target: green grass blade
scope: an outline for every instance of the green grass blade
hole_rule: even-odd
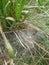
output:
[[[16,2],[17,6],[16,4],[16,21],[19,21],[20,19],[21,14],[24,6],[26,2],[26,0],[21,0],[20,7],[18,7],[18,0],[16,0],[17,4]]]
[[[19,10],[20,8],[18,15],[18,22],[20,19],[20,17],[23,9],[26,2],[26,0],[22,0],[20,6]]]
[[[6,3],[4,9],[4,13],[6,14],[7,9],[10,4],[10,1],[6,1],[8,2]]]
[[[16,8],[15,12],[16,10],[16,20],[18,20],[18,9],[19,11],[18,4],[18,0],[16,0],[16,4],[15,2],[16,5],[15,10]]]
[[[5,18],[6,14],[4,9],[6,1],[7,0],[0,0],[0,8],[1,14],[0,12],[1,16],[4,16]],[[0,19],[2,20],[2,24],[5,29],[6,27],[6,23],[5,19]]]
[[[3,16],[3,5],[2,0],[0,0],[0,10]]]
[[[41,6],[43,5],[43,0],[38,0],[38,5]]]
[[[49,0],[48,0],[45,5],[45,6],[49,6]]]

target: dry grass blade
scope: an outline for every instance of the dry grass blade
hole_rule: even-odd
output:
[[[27,34],[24,33],[26,32],[21,31],[17,31],[13,33],[17,36],[15,37],[19,39],[18,40],[22,46],[26,49],[28,49],[32,57],[31,47],[32,48],[34,48],[34,45],[30,38],[30,35],[28,38]]]
[[[14,51],[10,43],[7,39],[2,29],[2,26],[0,22],[0,32],[4,40],[5,46],[6,47],[11,58],[14,58],[15,56]]]
[[[19,41],[22,46],[26,49],[26,48],[21,41],[16,33],[14,31],[14,33],[16,37]]]

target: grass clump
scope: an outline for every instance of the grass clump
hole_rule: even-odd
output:
[[[21,65],[22,62],[24,63],[24,65],[28,64],[27,65],[32,65],[32,64],[35,65],[36,64],[36,65],[46,65],[47,64],[47,62],[45,62],[46,60],[45,60],[46,58],[45,57],[47,57],[47,55],[49,53],[48,51],[49,50],[49,39],[47,39],[49,37],[46,35],[49,34],[49,21],[47,22],[48,19],[45,19],[46,17],[44,18],[44,16],[47,14],[48,15],[48,11],[46,10],[47,8],[44,8],[47,7],[49,5],[49,1],[48,1],[44,4],[44,0],[38,0],[38,2],[37,3],[34,3],[35,5],[34,7],[32,3],[32,0],[30,0],[28,1],[28,0],[0,0],[0,23],[1,25],[0,25],[0,32],[2,36],[4,41],[4,44],[7,50],[7,49],[11,59],[12,58],[12,59],[15,58],[15,54],[12,46],[11,46],[11,44],[7,38],[6,36],[5,33],[4,33],[5,31],[13,31],[13,34],[16,31],[15,35],[16,35],[21,44],[22,44],[21,41],[23,42],[26,47],[25,47],[25,52],[22,54],[23,51],[22,51],[22,48],[20,49],[20,47],[19,46],[17,46],[19,50],[20,49],[20,55],[18,50],[18,56],[17,56],[16,59],[18,62],[20,61],[20,65]],[[28,14],[29,16],[26,16],[26,17],[29,17],[29,19],[26,20],[28,22],[30,20],[29,24],[33,24],[31,27],[29,27],[27,29],[22,31],[22,29],[26,27],[26,24],[25,25],[23,25],[23,22],[24,22],[25,19],[24,17],[25,17],[26,12],[28,12],[29,11],[29,13]],[[34,48],[30,48],[31,46],[29,46],[30,44],[32,44],[32,42],[36,44],[34,44],[35,45]],[[34,29],[37,31],[35,33],[33,33],[34,31],[31,31],[31,30],[34,30]],[[29,37],[32,39],[31,42],[30,41]],[[26,53],[28,51],[28,48],[30,52]],[[44,58],[44,53],[46,53]],[[19,31],[16,31],[16,29],[18,30],[19,29]],[[16,44],[14,43],[16,48]],[[32,53],[32,57],[30,53]],[[28,4],[25,3],[29,2]],[[43,34],[40,33],[41,31]],[[21,36],[23,39],[21,39]],[[25,56],[25,53],[26,53],[26,56]],[[29,53],[29,56],[28,56],[28,53]],[[22,56],[23,56],[23,59],[22,59]],[[34,2],[36,1],[34,0]],[[25,4],[27,5],[25,6]],[[45,22],[45,20],[47,21]],[[25,33],[27,31],[27,33]],[[29,31],[31,31],[30,33]],[[23,33],[25,33],[24,35]],[[27,34],[26,36],[25,34]],[[33,38],[31,38],[33,36]],[[27,43],[29,43],[28,45]],[[45,48],[47,48],[46,50]],[[17,57],[19,57],[18,59]],[[22,61],[20,61],[22,59]],[[24,18],[24,21],[23,18]],[[16,62],[19,65],[19,64]],[[36,6],[36,5],[38,5]],[[45,13],[45,12],[47,12]],[[38,15],[36,16],[36,15]],[[32,18],[34,18],[32,19]],[[22,20],[20,21],[20,20]],[[34,26],[32,27],[32,26]],[[32,29],[32,28],[34,28]],[[31,29],[29,30],[29,29]],[[16,33],[18,33],[16,34]],[[18,36],[17,35],[18,34]],[[33,35],[33,34],[35,34]],[[30,35],[32,35],[30,36]],[[36,36],[34,37],[34,36]],[[25,40],[23,41],[23,40]],[[34,42],[34,41],[36,41]],[[25,43],[25,42],[27,42]],[[38,56],[36,57],[36,56]],[[46,1],[46,0],[45,0]],[[36,11],[35,10],[36,10]],[[43,13],[44,13],[44,14]],[[21,29],[21,30],[20,29]],[[38,29],[38,30],[37,30]],[[38,32],[39,32],[39,33]],[[44,32],[44,33],[43,32]],[[33,33],[33,34],[32,33]],[[36,33],[37,33],[37,34]],[[19,34],[20,34],[20,35]],[[22,34],[22,35],[21,34]],[[46,36],[46,37],[45,37]],[[35,37],[36,37],[36,38]],[[19,39],[20,38],[20,39]],[[34,38],[35,38],[35,39]],[[47,48],[48,47],[48,48]],[[15,48],[14,48],[15,49]],[[26,49],[27,49],[27,50]],[[47,50],[48,49],[48,50]],[[21,51],[22,51],[22,52]],[[21,57],[20,56],[21,56]],[[29,57],[30,56],[30,57]],[[40,59],[41,59],[41,60]],[[43,60],[44,59],[44,60]],[[40,61],[39,61],[40,60]],[[23,64],[22,65],[23,65]]]
[[[0,28],[0,32],[4,40],[5,45],[12,59],[14,56],[14,51],[10,43],[7,39],[3,31],[4,28],[4,31],[8,29],[6,28],[9,27],[13,25],[14,23],[14,27],[18,21],[19,22],[20,22],[20,18],[22,14],[23,9],[26,2],[26,0],[21,0],[20,4],[19,2],[18,4],[18,0],[14,0],[16,1],[14,2],[10,0],[9,1],[7,0],[0,0],[0,25],[1,23]],[[11,17],[12,15],[13,17],[13,12],[15,12],[15,16],[17,16],[15,18]],[[12,8],[12,6],[16,8],[12,11],[11,6]],[[13,21],[12,23],[10,22]],[[3,26],[3,30],[2,28]],[[7,12],[7,10],[8,10],[8,11]],[[8,21],[9,21],[9,22],[8,23]],[[10,15],[10,16],[9,16],[9,15]]]

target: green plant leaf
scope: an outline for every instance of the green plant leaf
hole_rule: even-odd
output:
[[[18,0],[16,0],[16,21],[19,21],[20,19],[21,14],[23,9],[26,2],[26,0],[21,0],[20,7],[18,5]]]
[[[0,0],[0,10],[2,14],[3,12],[3,5],[2,0]]]
[[[11,3],[10,0],[5,4],[4,10],[6,15],[6,11],[8,10],[6,10],[10,3]]]
[[[49,6],[49,0],[47,0],[47,1],[45,5],[45,6]]]
[[[18,9],[19,11],[18,4],[18,0],[16,0],[16,4],[15,2],[16,6],[15,8],[16,14],[16,19],[18,19]]]
[[[38,0],[38,5],[41,6],[43,5],[43,0]]]

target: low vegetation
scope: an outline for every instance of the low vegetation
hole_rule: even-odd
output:
[[[0,0],[0,42],[1,40],[0,45],[0,65],[48,65],[49,63],[49,0]],[[5,61],[2,61],[3,60]]]

